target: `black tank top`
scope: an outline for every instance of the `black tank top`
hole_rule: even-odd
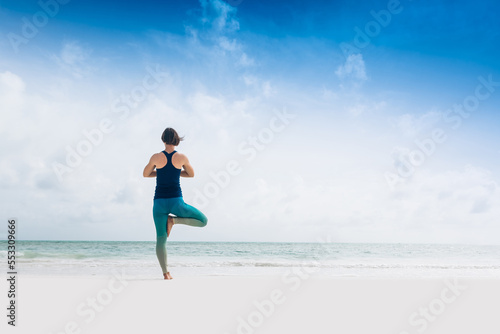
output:
[[[164,151],[162,151],[165,155],[167,159],[167,163],[164,167],[160,168],[156,168],[157,175],[156,178],[156,187],[155,192],[154,199],[161,198],[169,198],[182,197],[182,193],[180,185],[180,177],[181,169],[177,169],[172,163],[172,156],[176,151],[171,152],[170,154]]]

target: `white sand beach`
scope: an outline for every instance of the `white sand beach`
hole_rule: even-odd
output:
[[[499,333],[498,312],[500,305],[500,280],[472,279],[386,279],[330,278],[310,276],[304,271],[298,270],[279,276],[176,276],[170,282],[159,279],[143,280],[128,280],[121,277],[107,277],[19,276],[17,288],[16,328],[7,325],[8,318],[2,316],[1,333],[40,333],[44,334],[77,333],[215,333],[219,334],[250,333],[385,333],[401,334],[424,333]],[[1,292],[8,290],[5,278],[0,285]]]

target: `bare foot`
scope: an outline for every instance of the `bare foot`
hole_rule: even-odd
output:
[[[163,274],[165,280],[170,280],[174,278],[170,275],[170,274],[169,272]]]
[[[167,237],[169,237],[170,232],[174,224],[174,220],[172,216],[169,216],[167,222]]]

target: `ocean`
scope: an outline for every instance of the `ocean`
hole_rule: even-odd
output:
[[[174,276],[211,275],[282,275],[292,270],[300,270],[309,275],[333,277],[416,278],[457,277],[500,278],[500,246],[456,245],[412,244],[365,244],[343,243],[275,243],[241,242],[175,242],[168,241],[167,248],[169,272]],[[17,268],[19,275],[90,276],[106,276],[118,271],[129,279],[155,279],[162,276],[155,252],[155,241],[17,241]],[[0,255],[6,262],[7,242],[3,240],[0,244]]]

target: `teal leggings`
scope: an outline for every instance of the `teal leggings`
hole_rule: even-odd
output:
[[[167,221],[169,214],[175,215],[174,220],[174,224],[183,224],[191,226],[202,227],[206,226],[208,219],[203,213],[194,207],[185,203],[182,197],[178,197],[174,198],[164,198],[154,199],[153,212],[153,217],[156,229],[157,238],[156,245],[156,252],[158,260],[163,271],[163,273],[167,273],[167,254],[166,250],[167,232]]]

